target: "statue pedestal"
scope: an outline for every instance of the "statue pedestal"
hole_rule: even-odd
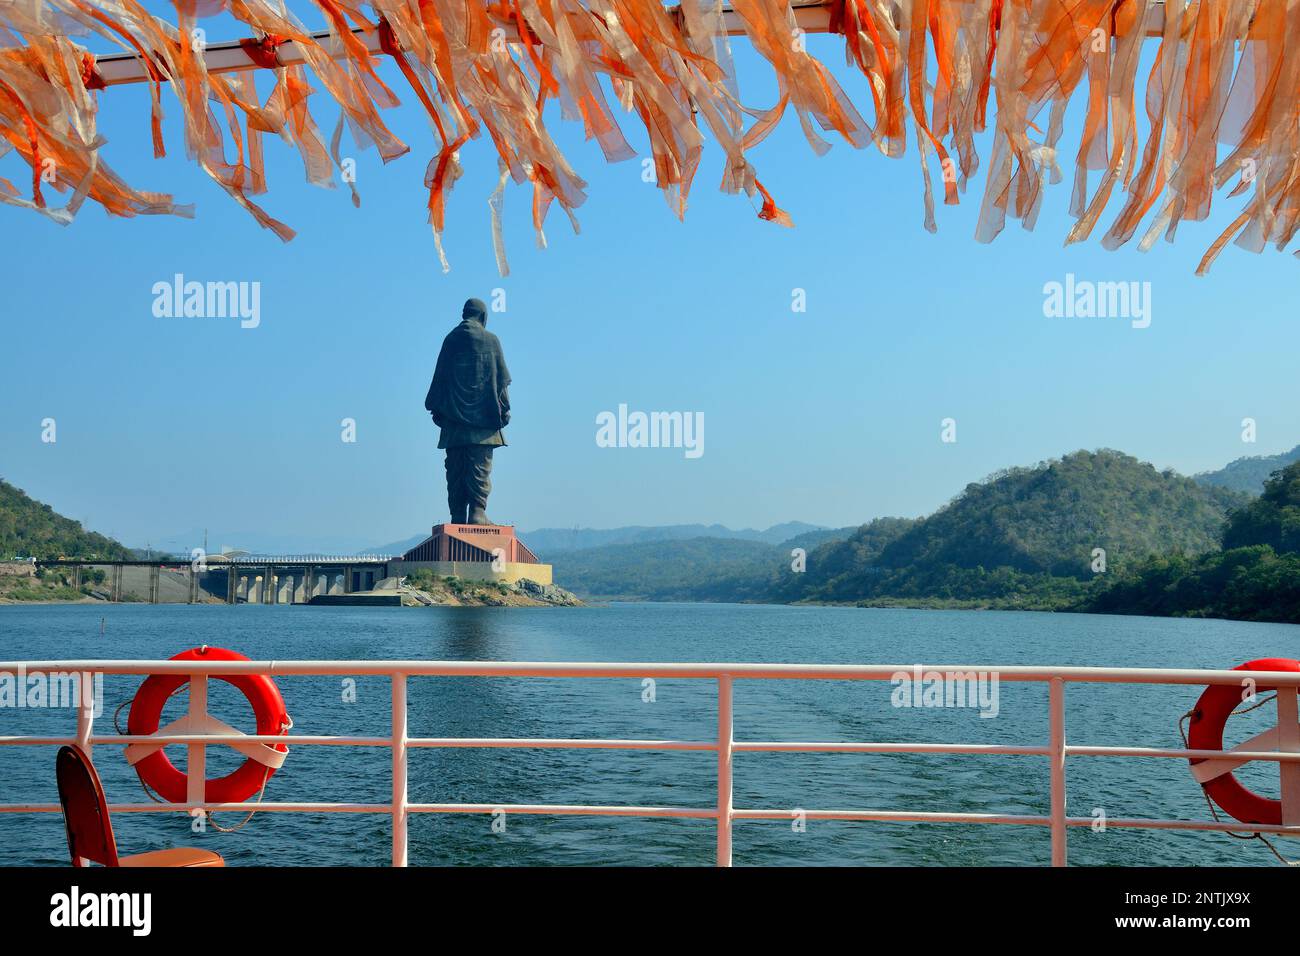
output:
[[[456,576],[468,580],[515,582],[525,578],[540,584],[552,584],[552,569],[550,565],[540,563],[536,555],[517,537],[513,526],[444,523],[433,527],[430,537],[404,554],[400,560],[389,563],[389,575],[399,575],[421,568],[431,568],[435,574]]]

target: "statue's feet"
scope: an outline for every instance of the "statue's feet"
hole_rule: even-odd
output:
[[[467,523],[477,525],[490,525],[495,524],[487,516],[483,507],[473,507],[470,511]]]

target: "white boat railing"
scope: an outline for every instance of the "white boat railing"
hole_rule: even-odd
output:
[[[94,735],[92,698],[88,690],[77,704],[76,737],[0,736],[0,745],[56,746],[77,744],[89,755],[94,745],[173,744],[188,746],[186,803],[110,803],[112,812],[234,811],[374,813],[392,816],[392,865],[407,866],[407,823],[411,813],[485,813],[693,818],[716,820],[718,866],[732,865],[732,827],[736,820],[791,819],[789,809],[738,808],[733,805],[732,764],[737,753],[768,752],[993,755],[1037,756],[1048,760],[1049,815],[854,809],[802,809],[805,820],[964,823],[1050,827],[1052,866],[1066,865],[1068,828],[1095,825],[1095,818],[1066,815],[1066,762],[1069,757],[1089,757],[1257,760],[1279,762],[1284,825],[1145,818],[1106,819],[1106,827],[1300,834],[1300,774],[1289,769],[1300,760],[1300,727],[1277,734],[1281,751],[1211,750],[1066,744],[1065,689],[1070,682],[1160,685],[1245,685],[1276,688],[1279,714],[1295,715],[1300,672],[1138,668],[938,665],[886,665],[428,661],[305,661],[93,660],[0,662],[0,674],[80,674],[79,686],[89,688],[94,674],[185,674],[191,681],[191,703],[205,700],[208,677],[237,675],[300,676],[316,675],[387,676],[391,679],[391,732],[390,736],[250,735],[238,737],[239,743],[376,747],[392,748],[392,786],[390,803],[204,802],[205,747],[230,744],[231,737],[210,734]],[[1032,682],[1048,684],[1047,738],[1043,744],[1017,745],[967,743],[736,741],[733,723],[733,687],[736,680],[892,680],[898,673],[995,674],[999,682]],[[411,737],[407,725],[407,679],[426,676],[481,677],[696,679],[717,682],[717,737],[701,741],[641,739]],[[717,752],[716,808],[486,803],[419,803],[408,800],[407,758],[412,748],[586,749]],[[60,813],[59,804],[0,803],[0,813]]]

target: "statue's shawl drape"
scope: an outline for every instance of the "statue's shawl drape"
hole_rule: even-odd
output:
[[[499,429],[508,424],[510,415],[508,388],[511,381],[499,339],[475,319],[466,317],[443,341],[425,404],[438,427],[465,427],[479,429]]]

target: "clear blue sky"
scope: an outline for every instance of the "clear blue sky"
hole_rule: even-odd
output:
[[[474,141],[461,153],[467,171],[451,196],[445,242],[453,272],[443,275],[424,218],[422,176],[435,142],[410,94],[387,118],[413,152],[384,168],[373,152],[356,153],[363,208],[353,210],[346,191],[307,187],[295,154],[268,138],[269,211],[300,230],[287,246],[258,226],[183,157],[174,97],[166,91],[168,160],[150,158],[146,91],[120,88],[100,94],[106,159],[133,183],[197,203],[197,219],[111,219],[90,205],[68,229],[19,210],[3,208],[5,325],[0,357],[0,474],[37,498],[130,544],[183,543],[206,526],[217,544],[294,548],[368,547],[412,535],[443,519],[442,457],[422,402],[439,344],[466,298],[505,288],[509,312],[492,316],[514,376],[509,447],[498,453],[491,516],[521,527],[719,522],[740,528],[796,519],[839,527],[882,515],[927,513],[995,469],[1105,445],[1190,474],[1247,454],[1276,453],[1300,442],[1295,366],[1297,263],[1290,255],[1226,250],[1207,279],[1192,271],[1235,200],[1223,200],[1212,223],[1182,225],[1177,245],[1107,253],[1095,243],[1064,248],[1070,180],[1051,189],[1035,233],[1012,223],[992,246],[972,241],[982,176],[957,208],[939,207],[939,235],[925,233],[915,150],[900,162],[839,143],[820,160],[809,150],[792,116],[753,154],[760,176],[797,223],[792,231],[759,221],[749,200],[718,193],[719,151],[707,150],[684,225],[674,219],[636,160],[609,166],[573,123],[560,126],[560,140],[590,188],[577,237],[557,207],[548,221],[549,250],[534,245],[526,189],[507,189],[506,233],[512,276],[496,275],[486,207],[497,169],[490,142]],[[1151,282],[1152,325],[1138,331],[1122,320],[1044,318],[1042,286],[1070,272],[1085,280]],[[242,331],[232,319],[154,318],[152,286],[180,271],[189,279],[261,282],[261,327]],[[705,413],[705,455],[689,460],[678,450],[597,448],[595,417],[618,406]],[[738,40],[742,92],[748,105],[770,104],[775,86]],[[867,111],[865,80],[842,67],[841,43],[817,36],[810,44]],[[1242,443],[1239,422],[1249,415],[1259,422],[1258,444]],[[942,418],[958,420],[957,444],[940,443]],[[807,290],[808,312],[791,313],[791,289]],[[7,157],[0,173],[21,184],[26,169]],[[357,443],[340,441],[342,418],[357,420]],[[57,444],[40,441],[43,418],[57,420]],[[210,41],[243,34],[214,23]]]

